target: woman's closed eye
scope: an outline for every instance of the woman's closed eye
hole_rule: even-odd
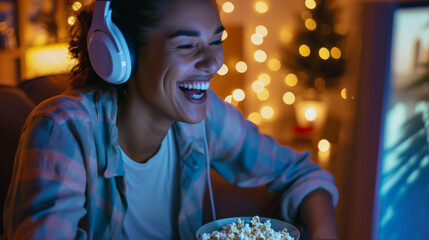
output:
[[[212,41],[211,40],[210,45],[222,45],[223,43],[222,39],[216,39]]]
[[[188,43],[184,44],[181,44],[176,47],[178,49],[189,49],[195,47],[196,45],[192,43]]]

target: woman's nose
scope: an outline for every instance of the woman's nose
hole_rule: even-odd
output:
[[[220,51],[217,49],[212,49],[209,47],[203,49],[202,50],[201,48],[198,60],[195,65],[195,67],[199,70],[205,71],[208,74],[214,75],[218,70],[223,62],[223,51],[224,50]]]

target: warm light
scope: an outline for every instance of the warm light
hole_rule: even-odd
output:
[[[239,102],[244,100],[245,96],[245,94],[243,90],[241,89],[237,89],[233,91],[232,96],[232,97],[234,100]]]
[[[308,19],[309,18],[313,18],[312,15],[313,14],[309,11],[304,10],[304,11],[301,12],[301,17],[303,21],[304,19],[304,21]]]
[[[341,50],[337,47],[333,47],[331,50],[331,56],[335,59],[339,59],[341,56]]]
[[[254,92],[259,93],[263,91],[264,89],[264,83],[261,81],[259,80],[257,80],[253,82],[252,85],[252,89]]]
[[[262,62],[266,61],[267,57],[266,53],[262,50],[259,50],[255,51],[254,55],[254,59],[258,62]]]
[[[262,92],[257,93],[257,98],[262,101],[266,101],[269,97],[269,92],[265,87]]]
[[[295,101],[295,95],[291,92],[286,92],[283,96],[283,102],[288,105],[292,105]]]
[[[317,112],[315,108],[313,107],[308,107],[307,109],[306,107],[304,114],[305,118],[309,121],[313,121],[315,120],[317,116]]]
[[[347,27],[343,24],[335,24],[334,27],[334,31],[338,34],[343,35],[347,34]]]
[[[322,60],[326,60],[330,57],[330,53],[328,49],[324,47],[322,47],[321,49],[320,47],[319,54],[320,58],[324,59]]]
[[[275,71],[276,71],[280,70],[281,66],[281,64],[279,60],[275,58],[271,59],[268,63],[268,66],[270,70]]]
[[[330,142],[328,140],[324,139],[323,139],[319,141],[318,146],[319,151],[323,152],[327,152],[330,148]]]
[[[287,85],[292,87],[296,85],[298,81],[298,80],[297,76],[293,73],[288,73],[290,74],[287,74],[285,78],[285,82]]]
[[[306,0],[305,2],[305,6],[309,9],[314,9],[316,6],[316,2],[313,0]]]
[[[324,90],[326,85],[326,81],[322,78],[318,77],[320,78],[318,78],[314,81],[314,85],[317,90]]]
[[[265,107],[262,107],[260,112],[262,117],[262,118],[267,119],[271,119],[273,117],[274,113],[274,111],[272,107],[268,106],[263,106]]]
[[[237,62],[235,67],[236,67],[237,72],[242,73],[243,73],[247,71],[247,64],[245,62],[241,61],[240,61],[238,62]]]
[[[304,44],[300,46],[299,49],[299,53],[304,57],[306,57],[310,55],[310,48],[306,45]]]
[[[255,3],[255,8],[256,12],[261,13],[266,13],[268,11],[268,7],[269,8],[267,3],[263,1],[259,1]]]
[[[260,34],[256,33],[255,33],[251,35],[251,42],[255,45],[261,45],[263,42],[263,38]]]
[[[261,25],[258,25],[255,30],[255,32],[263,37],[266,37],[268,34],[268,30],[265,26]]]
[[[227,95],[229,96],[225,97],[224,101],[228,103],[231,103],[232,101],[232,95]]]
[[[222,34],[222,41],[226,39],[228,36],[228,34],[226,30],[224,30]]]
[[[224,64],[223,64],[220,69],[219,69],[217,73],[222,76],[227,74],[228,72],[228,67]]]
[[[68,44],[64,43],[65,44],[56,44],[30,48],[25,51],[25,58],[26,72],[24,78],[34,78],[34,77],[58,74],[69,72],[72,67],[76,64],[76,60],[69,57]]]
[[[222,6],[222,10],[226,13],[230,13],[234,11],[234,7],[233,3],[229,2],[225,2]]]
[[[68,19],[68,23],[69,25],[73,25],[74,24],[76,20],[75,16],[70,16]]]
[[[280,32],[280,40],[285,43],[287,43],[291,41],[292,39],[292,35],[293,37],[291,30],[289,28],[285,27],[283,27]]]
[[[258,125],[262,122],[262,118],[260,114],[261,113],[255,112],[253,112],[249,114],[248,119],[250,121],[257,125]]]
[[[268,86],[270,84],[271,80],[271,79],[270,75],[266,74],[267,73],[263,73],[258,76],[258,80],[262,81],[264,84],[264,86]]]
[[[344,87],[341,91],[341,96],[343,99],[347,99],[347,89],[345,88]]]
[[[310,18],[309,18],[305,20],[305,25],[308,30],[312,31],[316,29],[317,25],[316,21],[314,19]]]
[[[79,11],[81,9],[82,5],[82,3],[78,1],[77,1],[73,3],[72,8],[74,11]]]

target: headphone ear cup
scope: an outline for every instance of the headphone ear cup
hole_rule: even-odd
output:
[[[94,70],[101,78],[110,83],[115,84],[121,84],[126,82],[130,77],[133,70],[132,54],[130,51],[127,41],[117,26],[111,21],[111,10],[109,7],[110,2],[100,1],[96,1],[94,8],[93,20],[88,35],[88,42],[87,40],[89,58]]]

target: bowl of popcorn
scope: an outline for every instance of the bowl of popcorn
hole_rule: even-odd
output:
[[[258,239],[271,240],[298,240],[300,235],[299,230],[292,225],[286,222],[274,219],[255,216],[253,217],[236,217],[217,220],[204,225],[199,228],[196,234],[197,240],[254,240]]]

